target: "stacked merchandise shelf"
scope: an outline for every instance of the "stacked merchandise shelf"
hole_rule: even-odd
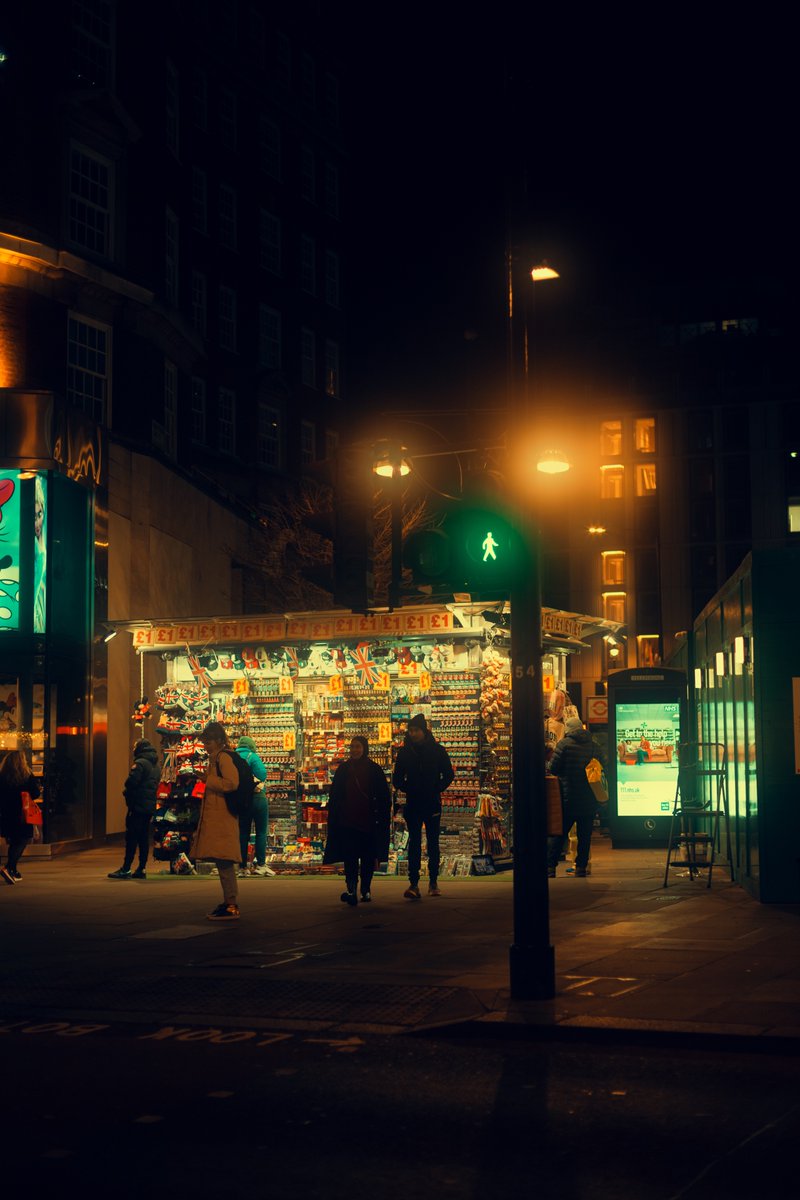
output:
[[[440,841],[443,873],[458,874],[469,873],[473,855],[480,849],[476,823],[476,811],[479,803],[481,722],[480,709],[481,688],[479,679],[474,671],[442,672],[434,678],[431,688],[431,729],[434,737],[443,744],[450,757],[455,774],[454,780],[443,796],[441,836]]]
[[[279,678],[267,678],[251,683],[248,732],[255,742],[257,751],[266,766],[266,777],[264,789],[269,805],[268,861],[279,861],[284,846],[295,842],[297,834],[297,776],[295,742],[295,705],[293,693],[281,691]]]
[[[299,820],[295,828],[296,837],[295,844],[287,854],[287,858],[299,862],[320,864],[327,834],[327,812],[333,773],[346,755],[344,728],[343,697],[339,694],[329,694],[309,689],[302,696],[302,740],[299,775]]]
[[[389,690],[380,691],[347,683],[344,690],[344,740],[346,753],[353,737],[359,735],[368,738],[371,758],[382,767],[389,778],[391,774],[391,744],[388,736],[391,728],[391,694]]]
[[[157,730],[160,737],[163,762],[153,827],[153,857],[155,861],[167,862],[171,873],[191,874],[194,869],[189,857],[193,837],[198,823],[208,757],[198,736],[213,712],[213,703],[205,692],[194,685],[177,686],[163,685],[157,689],[156,701],[160,714]]]
[[[483,853],[496,855],[507,853],[511,789],[511,682],[508,670],[508,660],[490,649],[485,655],[480,679],[481,695],[480,700],[483,738],[481,752],[481,788],[479,805],[481,849]]]
[[[393,683],[391,691],[391,710],[392,728],[391,761],[389,771],[391,777],[398,750],[403,746],[407,730],[408,721],[412,715],[423,715],[430,722],[431,708],[429,691],[421,688],[418,680],[414,677]],[[389,873],[407,874],[407,848],[408,836],[403,822],[393,823],[393,847],[390,852]],[[399,796],[400,803],[404,797]]]

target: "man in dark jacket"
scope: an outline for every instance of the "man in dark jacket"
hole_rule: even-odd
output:
[[[419,714],[409,720],[404,744],[398,753],[392,780],[395,788],[406,795],[404,814],[409,836],[408,850],[409,886],[403,895],[410,899],[420,899],[419,880],[421,864],[421,841],[423,824],[426,831],[429,882],[428,895],[439,896],[438,879],[440,861],[439,842],[441,819],[441,794],[453,780],[454,773],[447,751],[430,735],[424,715]]]
[[[555,877],[557,864],[570,829],[575,823],[577,835],[576,877],[586,877],[592,831],[597,802],[586,775],[586,766],[593,757],[600,757],[598,748],[578,717],[569,717],[565,723],[565,736],[558,743],[549,764],[549,771],[560,778],[564,816],[562,835],[548,838],[548,876]]]
[[[125,854],[122,867],[107,877],[114,879],[146,878],[146,866],[149,848],[149,834],[151,821],[156,809],[156,792],[160,776],[157,751],[147,739],[141,739],[135,743],[133,750],[134,764],[123,786],[123,793],[127,804]],[[134,873],[131,869],[138,848],[139,865]]]

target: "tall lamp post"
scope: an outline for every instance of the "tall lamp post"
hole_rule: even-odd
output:
[[[547,861],[547,804],[545,774],[542,651],[541,558],[538,529],[529,505],[522,503],[517,514],[525,558],[511,594],[512,781],[513,807],[513,941],[509,952],[510,990],[513,1000],[549,1000],[555,995],[555,954],[550,942]],[[527,305],[523,302],[521,316],[514,297],[514,256],[509,248],[507,259],[508,285],[508,375],[509,407],[527,419],[530,407],[530,380]],[[560,473],[570,466],[562,456],[550,451],[541,458],[536,468],[543,473]],[[533,284],[559,275],[544,263],[530,272]]]

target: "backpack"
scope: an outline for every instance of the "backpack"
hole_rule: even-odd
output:
[[[224,798],[229,811],[235,817],[247,817],[252,814],[253,799],[256,783],[252,770],[248,762],[234,750],[225,750],[221,752],[230,755],[238,774],[239,786],[235,791],[226,793]],[[217,762],[217,770],[220,775],[219,765]]]

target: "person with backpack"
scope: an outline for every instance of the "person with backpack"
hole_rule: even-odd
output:
[[[133,765],[123,787],[123,793],[127,806],[124,862],[121,867],[107,876],[111,879],[146,879],[146,867],[149,849],[149,834],[152,818],[156,810],[156,793],[159,781],[158,754],[154,746],[147,739],[139,739],[133,746]],[[135,872],[130,871],[138,849],[138,866]]]
[[[191,858],[212,860],[217,867],[223,894],[223,902],[207,915],[207,919],[232,921],[240,918],[236,865],[240,859],[239,802],[240,788],[248,783],[241,777],[249,774],[249,792],[252,797],[253,775],[246,763],[239,769],[243,761],[231,750],[224,727],[217,721],[206,725],[199,737],[208,755],[208,766],[200,814],[192,845]]]
[[[248,849],[251,830],[255,824],[255,852],[252,873],[257,876],[274,876],[275,872],[266,863],[266,851],[268,830],[269,810],[267,795],[261,786],[266,779],[266,766],[258,754],[254,740],[250,736],[242,735],[237,742],[236,753],[250,766],[254,779],[254,789],[250,811],[243,811],[239,817],[241,852],[241,863],[240,874],[244,876],[248,873]]]

